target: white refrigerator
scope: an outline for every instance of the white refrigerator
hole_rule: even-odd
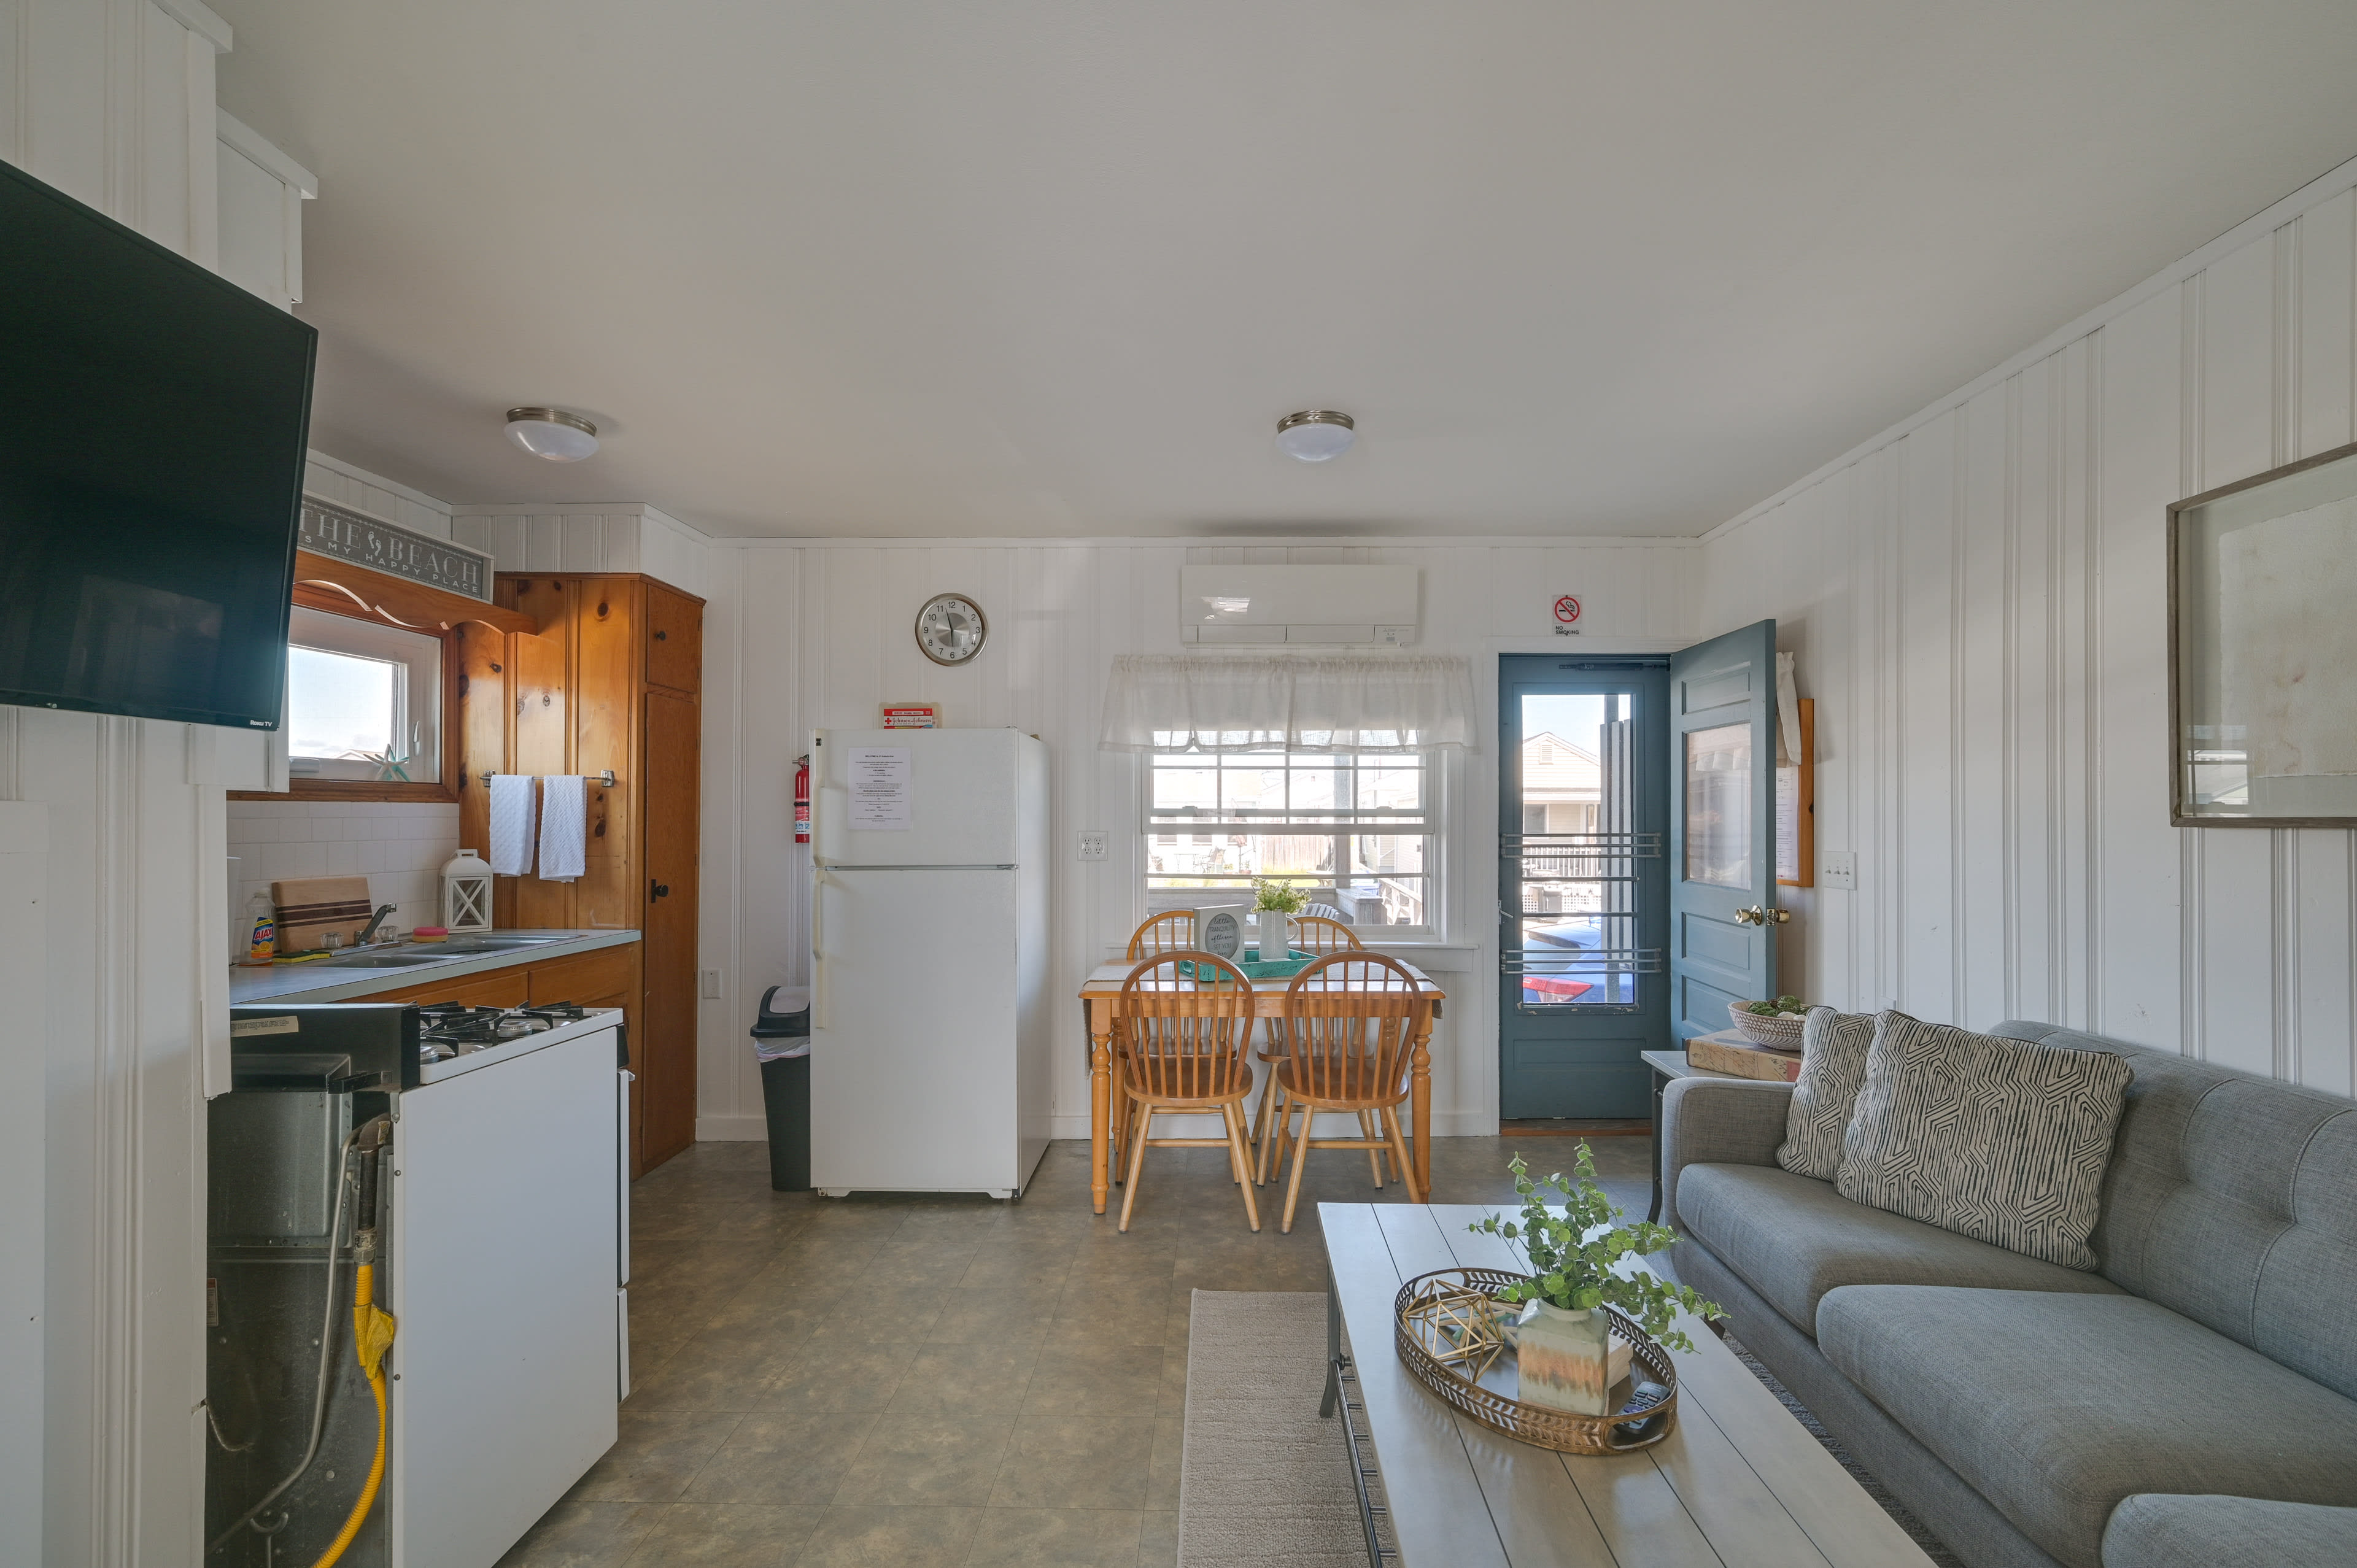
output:
[[[857,1190],[979,1191],[1011,1199],[1028,1184],[1049,1140],[1050,1076],[1048,981],[1049,818],[1047,749],[1038,739],[1011,729],[821,730],[813,739],[812,1125],[812,1185],[828,1197]]]

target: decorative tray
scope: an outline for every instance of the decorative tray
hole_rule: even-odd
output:
[[[1522,1402],[1513,1396],[1519,1380],[1500,1367],[1504,1346],[1493,1301],[1495,1292],[1527,1276],[1496,1270],[1461,1267],[1422,1274],[1404,1283],[1394,1300],[1395,1347],[1400,1359],[1422,1383],[1449,1406],[1504,1434],[1538,1446],[1573,1454],[1608,1455],[1632,1451],[1662,1441],[1675,1427],[1676,1372],[1670,1355],[1618,1310],[1605,1306],[1611,1335],[1631,1346],[1632,1385],[1638,1372],[1668,1391],[1667,1396],[1643,1409],[1610,1416],[1589,1416]]]
[[[1243,956],[1235,961],[1235,967],[1249,979],[1289,978],[1307,967],[1319,955],[1289,948],[1287,959],[1258,961],[1256,946],[1243,949]],[[1178,967],[1182,977],[1194,978],[1194,965],[1189,961],[1181,961]]]

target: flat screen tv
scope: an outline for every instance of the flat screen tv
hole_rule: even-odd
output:
[[[0,163],[0,703],[272,730],[280,723],[291,586],[317,331],[279,308],[9,166]]]

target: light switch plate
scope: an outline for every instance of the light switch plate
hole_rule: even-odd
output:
[[[1838,851],[1826,851],[1820,854],[1817,884],[1821,887],[1855,890],[1857,884],[1857,864],[1855,852]]]
[[[720,999],[723,995],[723,970],[716,968],[706,968],[700,972],[700,994],[703,999]]]
[[[1103,862],[1108,858],[1108,834],[1101,831],[1085,831],[1079,833],[1078,858],[1082,861]]]

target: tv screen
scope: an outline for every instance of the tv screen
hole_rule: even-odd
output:
[[[0,703],[271,729],[280,723],[292,574],[317,331],[280,309],[7,165],[0,164]]]

